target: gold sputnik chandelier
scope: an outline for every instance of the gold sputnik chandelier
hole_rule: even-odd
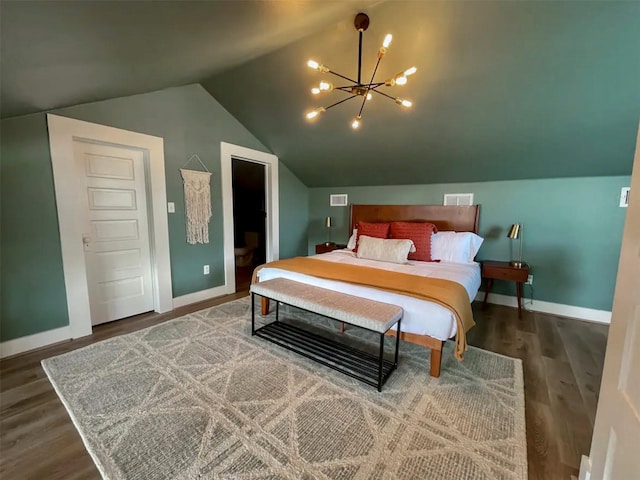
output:
[[[322,73],[329,73],[351,83],[343,86],[334,86],[331,82],[321,81],[317,87],[311,89],[312,94],[319,95],[336,90],[346,92],[349,96],[328,106],[316,108],[305,115],[308,120],[313,120],[328,109],[358,97],[362,100],[360,108],[351,125],[353,129],[357,129],[360,125],[364,108],[367,101],[372,99],[374,93],[390,99],[399,105],[408,108],[412,106],[412,101],[389,95],[379,90],[383,86],[389,87],[405,85],[408,81],[407,77],[417,72],[415,66],[407,69],[382,82],[374,82],[376,73],[382,59],[386,53],[392,40],[392,34],[386,35],[381,46],[378,51],[377,60],[370,79],[368,83],[363,83],[361,78],[362,70],[362,55],[363,33],[369,27],[369,17],[363,13],[358,13],[354,20],[354,25],[359,34],[358,66],[357,81],[331,70],[330,68],[310,59],[307,64],[311,68]]]

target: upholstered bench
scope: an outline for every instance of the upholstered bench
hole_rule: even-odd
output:
[[[276,278],[251,285],[252,315],[252,335],[256,335],[376,387],[381,391],[382,386],[396,367],[398,362],[399,336],[396,336],[394,362],[384,359],[384,335],[395,323],[399,331],[404,309],[398,306],[362,298],[298,282],[284,278]],[[279,303],[292,306],[380,334],[379,355],[375,355],[288,323],[279,321]],[[256,329],[255,324],[255,295],[276,301],[276,316],[275,321]]]

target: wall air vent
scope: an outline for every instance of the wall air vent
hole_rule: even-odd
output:
[[[444,194],[444,206],[468,206],[473,205],[474,195],[473,193],[460,193],[456,194]]]
[[[346,194],[333,194],[331,195],[330,196],[330,206],[347,206],[348,204],[348,195]]]

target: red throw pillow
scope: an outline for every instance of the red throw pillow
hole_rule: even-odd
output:
[[[377,223],[359,222],[357,226],[357,232],[356,247],[353,252],[357,252],[358,244],[360,235],[364,235],[376,238],[380,238],[384,239],[389,238],[390,223]]]
[[[391,238],[396,239],[409,239],[413,241],[416,251],[408,255],[408,260],[427,261],[429,262],[434,261],[431,257],[431,237],[433,233],[437,232],[436,226],[430,223],[408,222],[392,222],[390,228],[391,234]]]

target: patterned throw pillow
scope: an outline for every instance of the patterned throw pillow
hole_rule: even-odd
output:
[[[359,248],[356,257],[361,258],[402,264],[407,262],[407,257],[410,251],[413,250],[413,241],[405,239],[398,240],[375,238],[364,235],[360,237]]]
[[[425,261],[429,262],[433,261],[431,254],[431,237],[433,233],[437,232],[436,226],[430,223],[408,222],[391,222],[390,230],[392,239],[409,239],[413,241],[416,249],[416,253],[410,253],[408,257],[409,260]]]
[[[390,223],[379,223],[359,222],[357,226],[357,236],[356,247],[353,252],[358,252],[359,239],[361,235],[365,235],[371,237],[377,238],[381,238],[385,239],[389,237]]]

